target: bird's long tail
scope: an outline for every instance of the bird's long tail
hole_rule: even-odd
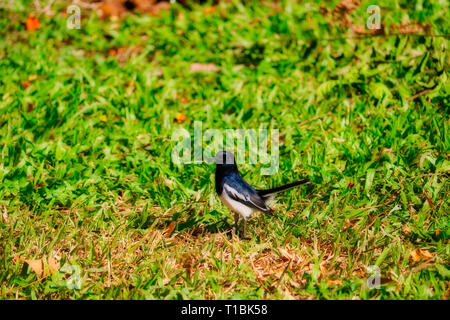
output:
[[[264,198],[267,198],[273,195],[283,191],[294,187],[300,185],[310,183],[310,180],[308,179],[303,179],[286,185],[270,189],[262,190],[256,189],[258,190],[256,190],[259,195]]]

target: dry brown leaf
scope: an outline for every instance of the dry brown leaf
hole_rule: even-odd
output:
[[[145,13],[149,13],[155,15],[156,15],[162,10],[166,10],[170,9],[170,3],[166,1],[161,1],[157,2],[156,0],[133,0],[136,5],[136,9],[141,12]]]
[[[43,275],[44,271],[44,264],[42,259],[38,259],[40,260],[25,260],[24,262],[28,264],[30,268],[31,268],[38,277],[40,277]]]
[[[123,6],[122,2],[117,0],[106,0],[102,2],[97,11],[99,16],[102,18],[104,18],[108,16],[116,17],[120,17],[121,16],[127,11],[125,6]]]
[[[169,224],[167,231],[166,229],[165,235],[167,238],[170,237],[170,236],[174,230],[176,225],[176,223],[177,222],[173,221]]]
[[[55,258],[49,257],[48,260],[48,266],[50,274],[51,274],[56,271],[59,270],[59,264],[57,259]]]
[[[326,268],[326,263],[325,261],[321,263],[320,263],[319,267],[320,275],[325,276],[327,273],[328,272]]]
[[[341,2],[336,5],[332,12],[333,16],[338,22],[340,24],[343,26],[349,26],[353,23],[350,16],[352,12],[356,9],[357,9],[361,2],[361,0],[342,0]]]
[[[218,72],[219,70],[219,69],[215,64],[211,63],[192,63],[190,66],[190,72],[194,73],[201,72]]]
[[[384,27],[381,23],[381,28],[377,29],[366,29],[365,26],[361,26],[357,25],[352,26],[352,29],[354,33],[358,34],[362,34],[377,35],[384,34]]]
[[[401,34],[413,34],[422,33],[429,34],[431,30],[431,25],[426,23],[410,22],[408,23],[404,23],[400,25],[392,25],[391,28],[392,30]]]
[[[432,253],[427,250],[424,250],[420,249],[421,256],[425,259],[423,260],[428,260],[433,258],[435,256]]]
[[[339,280],[335,279],[337,280],[330,279],[329,281],[328,279],[327,286],[328,286],[336,285],[337,286],[342,284],[342,280]]]
[[[57,259],[50,257],[47,260],[47,266],[45,266],[44,261],[43,259],[31,260],[18,257],[16,257],[12,260],[15,261],[19,260],[23,263],[29,264],[28,265],[38,277],[44,277],[44,278],[56,271],[59,270],[59,265]],[[47,273],[48,270],[48,275]]]
[[[410,258],[415,262],[421,261],[420,260],[420,253],[419,249],[415,249],[410,252]]]
[[[113,48],[108,51],[109,55],[114,56],[120,63],[124,63],[140,54],[143,50],[144,49],[142,46],[136,45],[132,45],[134,46],[125,47],[121,47]]]
[[[328,16],[331,12],[331,8],[330,10],[327,6],[323,5],[320,5],[319,10],[319,12],[324,16]]]
[[[361,279],[367,277],[367,273],[362,269],[358,269],[355,273],[356,273],[357,277]]]
[[[434,256],[432,253],[427,250],[421,249],[413,249],[410,254],[410,258],[415,262],[417,262],[421,260],[421,259],[426,260],[432,259]]]
[[[406,235],[410,233],[411,233],[410,227],[409,229],[405,224],[403,227],[402,225],[402,232]]]
[[[170,8],[170,4],[166,1],[146,0],[103,0],[99,6],[97,10],[98,14],[101,18],[109,17],[118,18],[122,17],[126,14],[135,10],[144,13],[148,13],[153,15],[157,15],[161,10],[166,10]]]
[[[360,0],[343,0],[337,4],[334,9],[334,13],[349,13],[356,9],[357,9],[361,2]]]
[[[218,6],[212,6],[208,8],[205,8],[203,11],[204,14],[209,14],[215,11],[216,11],[217,7]]]
[[[25,89],[31,86],[31,82],[37,80],[38,76],[36,75],[31,75],[26,79],[28,80],[23,81],[22,84],[23,89]]]
[[[26,88],[30,87],[31,84],[30,83],[28,80],[26,80],[22,82],[22,88],[24,89],[28,89]]]

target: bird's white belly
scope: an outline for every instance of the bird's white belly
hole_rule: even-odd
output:
[[[230,209],[235,212],[240,214],[246,221],[249,217],[254,211],[252,208],[245,205],[229,197],[226,192],[222,192],[222,193],[219,197],[224,204]]]

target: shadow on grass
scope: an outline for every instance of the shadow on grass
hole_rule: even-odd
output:
[[[228,231],[232,229],[232,224],[227,222],[227,217],[223,215],[223,214],[216,210],[213,210],[205,214],[200,215],[195,213],[192,214],[187,217],[186,221],[177,224],[176,231],[185,231],[190,232],[194,235],[205,231],[211,233],[220,233]]]
[[[168,230],[171,223],[176,222],[175,230],[179,232],[182,231],[190,233],[194,235],[205,232],[212,233],[223,233],[232,230],[233,225],[228,222],[228,217],[216,210],[213,210],[205,214],[201,214],[192,208],[186,208],[184,211],[175,213],[172,217],[166,217],[156,216],[149,213],[148,210],[143,210],[141,213],[137,214],[130,219],[129,227],[136,229],[150,229],[155,228],[163,230]]]

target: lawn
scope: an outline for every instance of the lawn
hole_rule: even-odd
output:
[[[30,0],[17,0],[17,7],[0,9],[0,272],[0,299],[449,299],[449,119],[450,103],[449,60],[449,1],[425,1],[335,1],[225,1],[185,6],[178,4],[155,15],[133,12],[120,18],[100,18],[95,10],[83,8],[80,29],[68,29],[64,3],[56,1],[52,14],[38,13]],[[258,213],[249,220],[247,231],[251,241],[232,236],[233,215],[220,201],[214,191],[215,164],[197,163],[174,164],[170,154],[177,143],[171,135],[182,127],[193,135],[196,120],[206,129],[279,129],[279,168],[274,175],[260,175],[263,164],[238,164],[244,178],[253,185],[264,189],[308,177],[313,183],[278,195],[274,215]],[[379,4],[382,32],[366,29],[367,7]]]

